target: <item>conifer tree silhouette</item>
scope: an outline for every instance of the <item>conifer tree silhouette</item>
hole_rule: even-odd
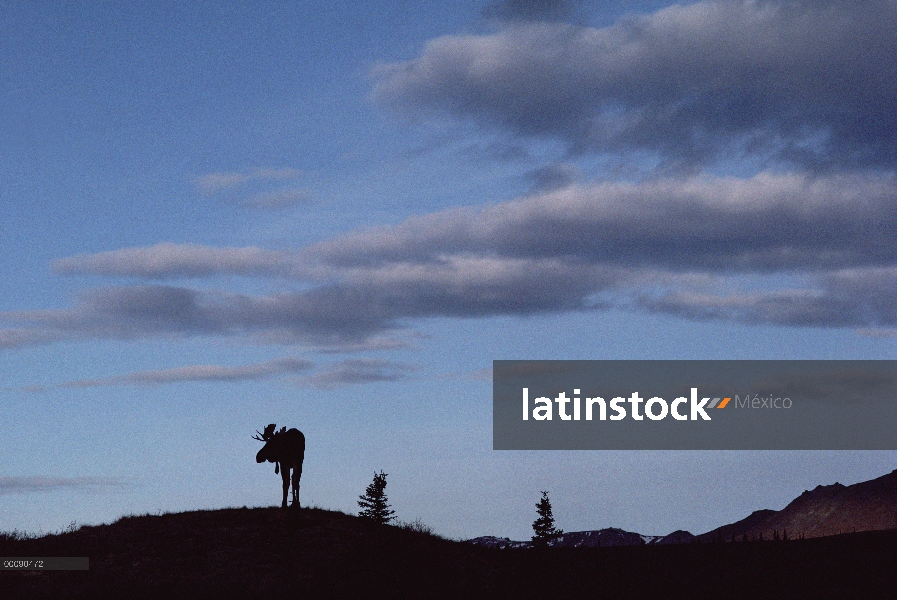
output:
[[[542,498],[536,505],[539,516],[532,524],[534,534],[532,538],[532,542],[535,547],[543,548],[548,546],[549,541],[563,534],[563,531],[555,527],[551,504],[548,495],[548,491],[542,491]]]
[[[370,519],[379,524],[386,524],[395,518],[394,512],[388,503],[385,488],[387,484],[386,479],[387,475],[381,471],[378,475],[375,471],[373,481],[366,489],[365,494],[359,497],[358,505],[364,510],[359,511],[359,516],[365,518]]]

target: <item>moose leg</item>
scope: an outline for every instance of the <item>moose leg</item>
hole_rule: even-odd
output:
[[[281,473],[283,485],[283,493],[282,508],[287,508],[287,501],[288,491],[290,484],[290,471],[289,467],[283,466]]]
[[[299,495],[300,483],[302,472],[302,461],[300,460],[293,468],[292,482],[293,500],[293,505],[295,508],[299,508]]]
[[[292,506],[295,508],[299,508],[299,487],[298,482],[297,471],[294,467],[292,477]]]

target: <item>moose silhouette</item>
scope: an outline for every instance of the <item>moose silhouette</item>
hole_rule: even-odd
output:
[[[299,491],[305,448],[305,435],[295,427],[288,430],[283,426],[280,431],[275,431],[276,424],[269,424],[262,433],[255,431],[257,435],[252,438],[266,443],[257,454],[256,459],[258,464],[266,461],[275,463],[275,473],[281,473],[283,484],[283,494],[282,507],[287,508],[287,497],[290,484],[290,472],[292,468],[292,506],[299,509]]]

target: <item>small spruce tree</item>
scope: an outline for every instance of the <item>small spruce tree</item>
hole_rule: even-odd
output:
[[[535,547],[543,548],[547,546],[549,541],[564,533],[555,527],[551,504],[548,495],[548,491],[542,491],[542,498],[536,505],[539,516],[533,523],[534,534],[532,538],[532,542]]]
[[[385,488],[387,484],[386,479],[387,475],[381,471],[378,475],[375,471],[373,481],[366,489],[365,494],[359,497],[358,505],[364,510],[359,511],[359,516],[365,518],[370,519],[379,524],[386,524],[395,518],[393,511],[388,503]]]

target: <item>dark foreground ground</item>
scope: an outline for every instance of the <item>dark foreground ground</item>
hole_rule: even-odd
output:
[[[0,572],[0,598],[168,598],[172,597],[257,598],[403,598],[407,599],[548,598],[668,599],[781,598],[848,599],[897,598],[897,531],[868,532],[805,540],[578,549],[522,550],[492,550],[395,527],[377,527],[350,515],[316,509],[287,510],[262,508],[221,510],[123,518],[116,523],[35,539],[18,539],[0,535],[0,556],[89,556],[90,571]]]

